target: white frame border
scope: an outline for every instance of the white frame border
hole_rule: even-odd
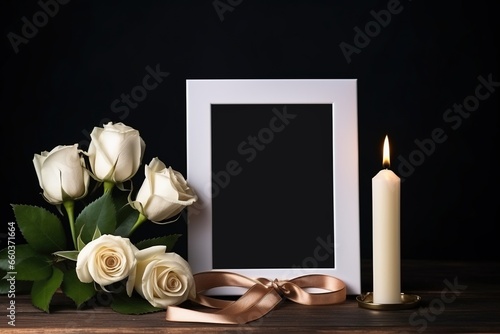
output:
[[[288,279],[307,274],[325,274],[334,276],[344,281],[347,287],[347,295],[361,294],[359,215],[357,97],[357,79],[307,79],[287,80],[283,79],[215,80],[201,80],[186,80],[187,114],[187,181],[197,194],[200,200],[188,208],[188,261],[194,273],[205,271],[222,271],[212,267],[211,174],[211,150],[210,113],[212,104],[332,104],[333,113],[334,201],[334,222],[335,268],[248,269],[223,269],[251,277],[265,277],[269,279]],[[220,289],[215,294],[234,294],[234,290]]]

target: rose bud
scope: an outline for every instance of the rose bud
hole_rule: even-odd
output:
[[[91,169],[95,177],[102,182],[121,183],[131,179],[136,173],[141,164],[145,148],[145,144],[138,131],[122,123],[115,123],[109,122],[102,127],[104,128],[96,127],[95,126],[91,134],[91,140],[87,154],[88,154]]]
[[[178,214],[187,206],[192,204],[198,199],[194,192],[188,185],[182,174],[174,170],[170,167],[167,168],[165,164],[157,158],[153,158],[149,165],[145,165],[145,179],[137,194],[136,199],[130,203],[141,214],[151,221],[156,222],[161,222]]]
[[[85,163],[77,144],[65,146],[57,146],[49,152],[45,151],[34,155],[33,162],[40,186],[43,190],[43,195],[47,202],[57,205],[67,201],[79,199],[87,195],[90,179],[88,170],[85,167]]]

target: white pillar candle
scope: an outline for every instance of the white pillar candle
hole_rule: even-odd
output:
[[[401,303],[400,270],[400,179],[394,172],[389,169],[390,164],[389,147],[388,139],[386,135],[384,142],[383,167],[372,180],[372,200],[373,222],[373,303],[378,304],[392,304]]]

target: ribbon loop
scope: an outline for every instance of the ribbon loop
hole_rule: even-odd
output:
[[[210,312],[197,311],[186,309],[176,306],[168,306],[165,319],[170,321],[216,323],[227,324],[243,324],[260,318],[268,313],[283,300],[287,299],[303,305],[329,305],[344,302],[346,298],[346,286],[342,280],[328,275],[316,274],[300,276],[289,280],[274,279],[273,281],[263,278],[253,279],[236,273],[212,271],[199,273],[194,275],[197,295],[192,302],[217,310]],[[222,299],[207,296],[203,293],[215,287],[229,287],[247,288],[246,292],[235,301]],[[310,288],[319,289],[325,292],[313,293],[306,290]]]

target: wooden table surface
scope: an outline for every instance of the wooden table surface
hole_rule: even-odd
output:
[[[303,306],[285,300],[266,316],[252,323],[241,325],[227,325],[167,322],[163,312],[134,316],[114,313],[110,308],[98,307],[77,311],[62,298],[51,314],[44,313],[31,306],[28,296],[16,296],[15,327],[9,326],[6,311],[9,300],[5,295],[0,297],[1,312],[0,333],[198,333],[241,333],[245,332],[264,333],[411,333],[500,333],[500,262],[483,262],[477,261],[463,262],[411,261],[405,260],[402,264],[402,288],[404,293],[416,294],[422,297],[422,303],[418,308],[394,311],[376,311],[358,307],[356,296],[349,296],[344,303],[331,306]],[[362,261],[362,287],[364,291],[371,291],[371,261]],[[195,305],[185,305],[195,309]]]

